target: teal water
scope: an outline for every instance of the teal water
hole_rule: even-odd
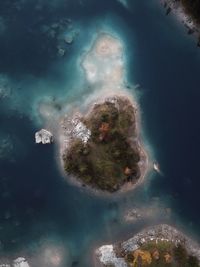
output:
[[[138,0],[129,1],[127,9],[115,0],[105,1],[52,1],[12,1],[0,3],[0,81],[1,94],[0,103],[0,253],[1,258],[12,259],[19,256],[25,256],[33,267],[40,266],[76,266],[87,267],[92,266],[92,250],[99,245],[129,237],[146,226],[161,222],[168,222],[183,229],[199,241],[200,226],[198,210],[199,196],[199,187],[198,152],[200,147],[198,118],[199,114],[199,86],[200,51],[195,44],[195,40],[187,35],[185,29],[171,16],[166,17],[162,8],[156,0],[150,2]],[[56,145],[45,147],[34,145],[34,132],[44,124],[37,110],[41,101],[49,100],[53,103],[61,104],[79,101],[91,90],[86,83],[80,65],[81,56],[87,52],[96,36],[103,31],[116,35],[124,43],[127,80],[127,84],[136,89],[129,89],[140,104],[142,121],[143,137],[152,157],[159,161],[164,175],[160,176],[152,173],[148,176],[144,185],[129,193],[109,198],[98,196],[69,184],[66,178],[61,175],[56,159],[57,149]],[[123,221],[124,212],[134,207],[153,208],[153,215],[139,222],[127,224]],[[70,18],[72,26],[78,33],[73,43],[69,46],[63,42],[62,36],[67,28],[67,18]],[[58,251],[62,261],[57,265],[49,260],[48,251]],[[66,50],[64,56],[59,56],[58,47]],[[172,210],[168,215],[166,208]],[[55,23],[59,24],[59,30]]]

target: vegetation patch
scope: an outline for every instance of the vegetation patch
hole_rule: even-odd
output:
[[[162,241],[156,240],[158,241],[153,241],[145,243],[138,249],[132,252],[126,253],[122,256],[126,259],[127,266],[132,267],[198,267],[200,266],[197,258],[191,255],[189,255],[183,244],[176,245],[169,241]]]
[[[129,99],[122,97],[114,97],[106,100],[103,103],[95,104],[91,112],[86,116],[81,119],[81,121],[91,133],[90,137],[85,143],[79,138],[73,138],[68,149],[66,151],[63,156],[65,171],[69,174],[75,176],[84,183],[93,187],[111,192],[117,191],[120,187],[126,183],[135,184],[141,176],[138,163],[141,161],[141,151],[137,141],[136,124],[136,111]]]

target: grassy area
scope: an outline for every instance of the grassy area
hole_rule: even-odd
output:
[[[144,243],[140,248],[135,251],[129,253],[125,255],[126,262],[129,267],[198,267],[200,266],[198,262],[197,258],[194,257],[188,254],[184,246],[185,245],[181,245],[175,246],[173,242],[162,241],[154,242],[156,241],[152,241],[150,242]]]
[[[137,144],[133,142],[132,138],[136,135],[135,110],[130,101],[125,98],[117,98],[115,103],[107,101],[101,104],[96,104],[91,112],[87,117],[83,118],[83,122],[91,132],[91,136],[86,145],[78,139],[73,140],[70,148],[63,157],[64,161],[64,165],[66,172],[79,178],[83,183],[88,184],[99,189],[111,192],[118,190],[124,183],[128,182],[136,183],[140,176],[140,170],[137,163],[140,161],[140,153]]]

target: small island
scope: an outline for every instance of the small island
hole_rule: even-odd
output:
[[[141,141],[139,113],[139,108],[132,96],[126,88],[124,56],[124,49],[123,44],[120,39],[103,32],[98,34],[87,52],[83,54],[80,64],[90,91],[78,105],[71,105],[69,111],[60,120],[59,137],[61,161],[62,167],[69,178],[74,182],[85,187],[92,188],[96,192],[108,192],[110,193],[118,191],[123,192],[132,189],[142,181],[148,169],[148,158]]]
[[[84,86],[87,86],[84,93],[77,102],[68,102],[67,104],[57,105],[54,101],[40,104],[40,113],[46,121],[45,128],[49,131],[43,129],[35,134],[36,143],[50,143],[53,141],[59,144],[59,162],[62,170],[69,180],[77,185],[94,189],[93,192],[106,192],[110,193],[118,191],[124,192],[132,189],[142,182],[147,172],[151,167],[148,163],[148,156],[141,141],[140,118],[140,109],[132,94],[127,88],[135,90],[133,86],[129,85],[126,79],[126,71],[124,59],[124,46],[122,41],[117,37],[107,33],[102,32],[97,34],[87,51],[80,58],[80,67],[85,79]]]
[[[67,174],[77,177],[84,185],[88,185],[93,188],[105,191],[112,192],[116,191],[128,184],[130,188],[137,183],[144,174],[144,170],[146,169],[146,156],[139,143],[137,129],[136,108],[134,108],[133,104],[126,96],[114,96],[107,98],[101,102],[95,104],[89,113],[84,116],[80,116],[72,120],[71,126],[67,125],[68,133],[70,136],[70,141],[68,147],[63,154],[63,158],[64,168]]]
[[[150,227],[137,234],[129,240],[113,245],[105,245],[97,249],[95,253],[95,259],[97,262],[98,266],[111,267],[162,267],[200,267],[200,249],[199,245],[182,233],[173,227],[163,224],[151,227]]]

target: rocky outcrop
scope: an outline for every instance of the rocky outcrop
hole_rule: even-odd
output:
[[[41,130],[35,133],[35,141],[38,145],[39,143],[46,144],[51,144],[53,141],[53,137],[52,133],[44,129],[41,129]]]
[[[88,141],[91,135],[91,132],[81,121],[78,117],[73,119],[72,120],[71,122],[73,126],[72,129],[71,134],[73,137],[74,138],[79,138],[82,142],[86,144]]]
[[[12,264],[9,260],[9,263],[0,263],[0,267],[30,267],[30,266],[27,261],[24,257],[18,257],[18,258],[12,261]]]
[[[97,256],[98,256],[101,263],[106,266],[107,265],[111,265],[117,267],[127,267],[127,265],[124,259],[122,258],[118,258],[114,250],[114,246],[112,245],[107,245],[100,247],[97,251]]]
[[[28,263],[25,258],[21,257],[18,258],[13,261],[13,267],[30,267],[30,265]]]

